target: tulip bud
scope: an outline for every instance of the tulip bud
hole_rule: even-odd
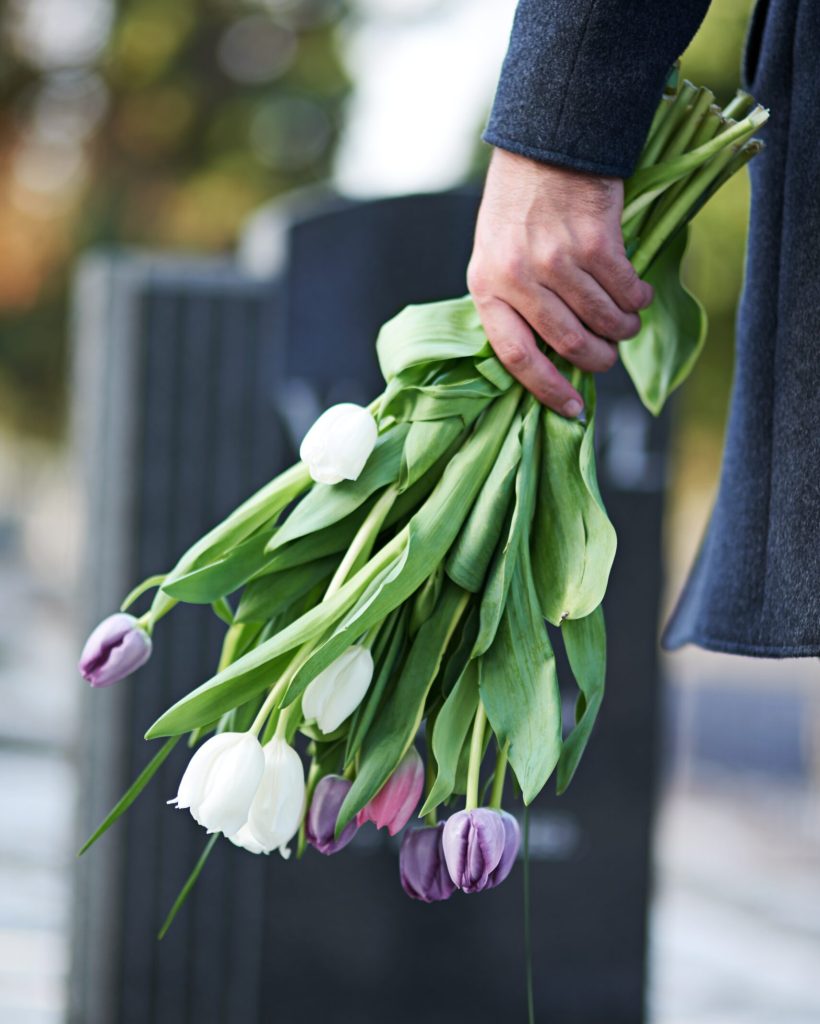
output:
[[[306,820],[306,837],[308,842],[324,855],[332,855],[344,848],[352,839],[359,827],[355,820],[349,822],[337,840],[334,834],[339,811],[352,784],[349,780],[337,775],[326,775],[319,781],[314,792]]]
[[[321,732],[325,734],[331,733],[356,710],[370,686],[374,669],[372,654],[368,648],[355,645],[349,648],[314,678],[305,690],[302,700],[302,711],[306,721],[316,721]]]
[[[129,614],[118,613],[105,618],[91,633],[82,651],[79,667],[81,675],[94,687],[108,686],[124,678],[143,665],[151,656],[152,642],[147,632],[139,627],[137,618]]]
[[[300,459],[307,464],[311,476],[317,483],[334,484],[344,480],[357,480],[376,444],[378,432],[374,418],[367,409],[353,403],[342,403],[329,407],[313,424],[303,439],[300,449]]]
[[[487,808],[458,811],[445,822],[442,840],[443,851],[449,873],[456,887],[467,893],[480,892],[490,886],[490,878],[501,862],[505,847],[505,827],[499,811]]]
[[[417,806],[423,791],[424,779],[424,766],[421,758],[414,746],[411,746],[393,773],[379,792],[357,815],[357,822],[360,826],[366,821],[371,821],[379,828],[386,827],[391,837],[400,831],[408,821]]]
[[[502,883],[507,877],[512,869],[517,856],[520,845],[520,829],[517,819],[506,811],[499,810],[504,828],[505,837],[503,851],[498,866],[490,873],[487,888],[492,888]]]
[[[275,737],[264,746],[264,771],[247,816],[247,829],[249,834],[266,854],[277,848],[285,859],[291,855],[287,845],[299,828],[304,810],[305,798],[305,782],[302,762],[297,752],[283,739]],[[250,849],[242,840],[243,831],[237,835],[238,844]]]
[[[237,832],[247,820],[250,808],[263,776],[265,758],[259,740],[252,733],[224,732],[211,737],[193,755],[181,780],[177,797],[169,802],[179,809],[189,809],[195,820],[210,832],[221,832],[229,836]]]
[[[426,903],[447,900],[456,888],[449,874],[443,853],[442,838],[444,822],[435,826],[408,830],[403,838],[399,856],[399,865],[401,885],[408,896]]]

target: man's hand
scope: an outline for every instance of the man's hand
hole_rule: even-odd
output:
[[[466,279],[492,347],[505,368],[542,402],[565,416],[576,417],[583,408],[581,396],[538,348],[533,331],[570,362],[586,371],[608,370],[617,360],[616,342],[635,336],[641,327],[637,311],[651,304],[652,287],[638,278],[624,251],[620,222],[623,205],[623,180],[601,177],[534,161],[496,148],[491,161],[477,223],[474,247]]]

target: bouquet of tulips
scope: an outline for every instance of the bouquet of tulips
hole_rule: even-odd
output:
[[[212,836],[182,895],[188,891],[219,834],[253,854],[302,852],[308,843],[325,856],[339,852],[368,821],[395,834],[418,812],[425,824],[405,831],[399,857],[401,883],[409,896],[427,902],[495,887],[509,874],[519,848],[519,825],[501,806],[508,767],[527,805],[555,772],[559,794],[569,785],[590,736],[604,693],[606,649],[602,604],[617,542],[595,479],[595,380],[547,352],[582,392],[585,417],[568,420],[541,406],[505,371],[492,352],[470,297],[407,308],[382,328],[376,346],[386,388],[367,408],[343,403],[323,412],[302,442],[299,461],[255,494],[185,553],[169,573],[147,580],[90,636],[80,669],[92,686],[106,686],[130,673],[149,657],[155,626],[179,602],[210,605],[227,626],[216,674],[167,710],[147,731],[147,740],[165,739],[154,758],[89,841],[87,847],[131,804],[183,734],[194,751],[172,804],[187,810]],[[674,72],[658,110],[637,171],[626,184],[623,232],[633,264],[656,289],[639,336],[619,348],[644,405],[656,413],[689,372],[705,339],[705,312],[679,280],[687,223],[713,192],[761,147],[752,137],[767,115],[743,92],[721,111],[709,90],[680,81]],[[545,621],[558,628],[578,691],[574,726],[564,735],[555,659]],[[150,588],[157,588],[151,607],[138,619],[125,610]],[[422,735],[425,761],[415,746]]]

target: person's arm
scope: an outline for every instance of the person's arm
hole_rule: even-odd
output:
[[[597,371],[611,368],[617,357],[615,342],[631,337],[639,330],[638,310],[651,302],[652,288],[639,280],[625,255],[620,226],[624,178],[632,174],[670,67],[694,35],[709,5],[707,0],[520,0],[491,115],[483,139],[495,147],[487,177],[467,281],[490,341],[503,365],[544,403],[565,415],[576,416],[582,407],[580,395],[538,349],[532,332],[581,369]]]

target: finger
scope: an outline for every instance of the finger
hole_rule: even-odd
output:
[[[564,416],[577,417],[583,409],[583,400],[578,392],[543,353],[538,350],[531,328],[521,315],[507,303],[499,298],[476,303],[479,314],[491,345],[503,366],[514,377],[543,404]]]
[[[633,337],[640,331],[640,319],[637,314],[624,312],[601,286],[595,278],[576,264],[567,261],[554,268],[548,287],[561,298],[583,324],[593,333],[611,341],[618,341]]]
[[[516,303],[516,307],[547,344],[574,365],[589,372],[602,372],[611,368],[617,359],[617,353],[611,344],[587,330],[575,314],[555,292],[542,286],[528,288]]]
[[[639,278],[623,249],[608,249],[600,247],[592,259],[585,262],[584,268],[601,286],[624,313],[636,313],[650,305],[654,293],[651,285]]]

